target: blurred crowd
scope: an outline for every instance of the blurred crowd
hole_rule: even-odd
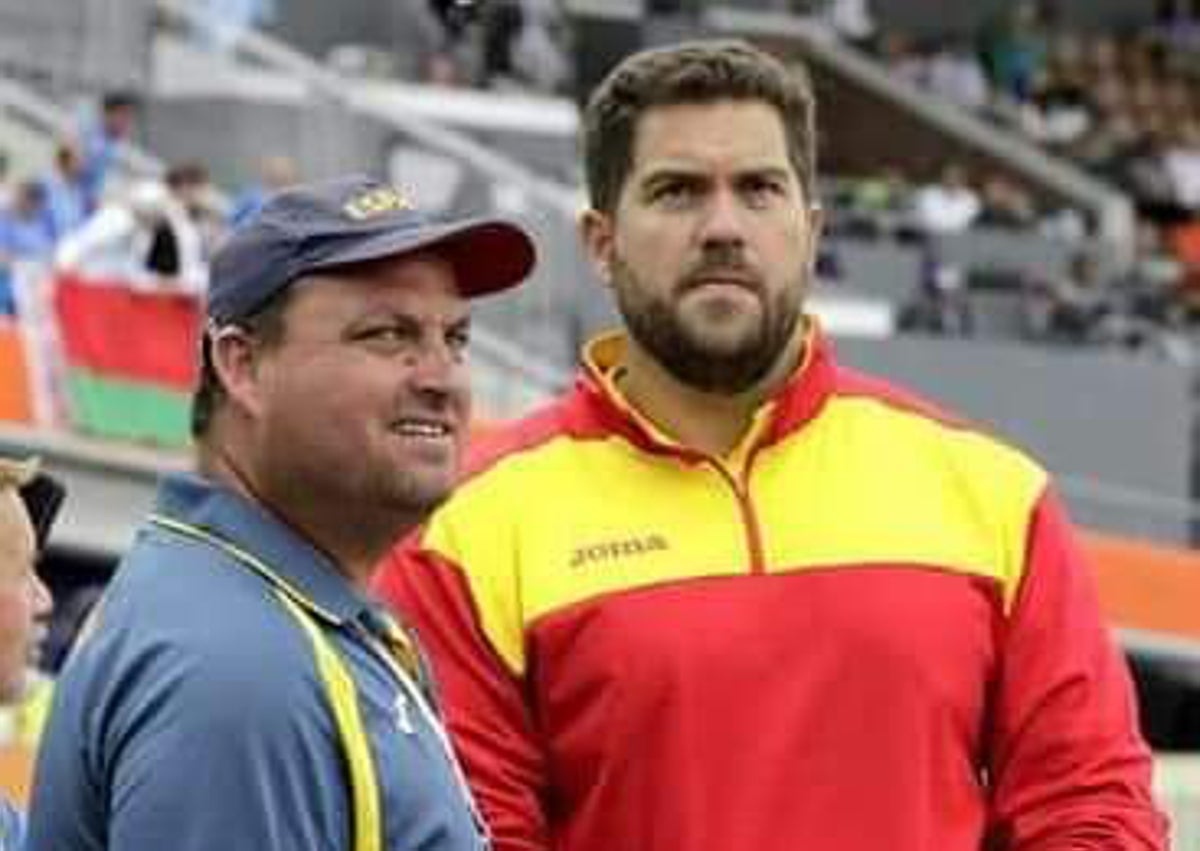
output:
[[[133,138],[140,108],[136,96],[116,91],[103,97],[92,118],[82,121],[76,132],[58,140],[50,166],[42,173],[0,176],[0,314],[16,313],[12,277],[15,264],[24,261],[90,278],[146,289],[202,294],[207,286],[209,255],[228,227],[253,212],[271,189],[296,181],[295,163],[283,156],[266,156],[260,165],[261,179],[243,188],[231,201],[225,202],[214,187],[205,164],[188,160],[168,165],[160,176],[130,179],[115,168],[123,147]]]
[[[1087,217],[1069,206],[1046,207],[1045,197],[1006,173],[950,159],[936,176],[917,180],[893,168],[834,182],[828,192],[831,236],[900,241],[922,252],[920,298],[905,310],[905,326],[948,333],[972,333],[967,295],[978,270],[962,269],[939,254],[940,237],[974,230],[1025,233],[1069,246],[1070,262],[1043,275],[990,270],[1026,295],[1030,336],[1064,341],[1162,345],[1161,340],[1191,337],[1200,316],[1200,79],[1182,57],[1200,55],[1200,26],[1192,0],[1160,0],[1157,25],[1129,36],[1072,31],[1060,24],[1048,0],[1017,0],[969,39],[922,42],[879,29],[869,0],[826,0],[780,5],[815,16],[840,38],[869,50],[899,79],[1013,129],[1127,191],[1137,202],[1136,257],[1120,263],[1095,244]],[[138,99],[115,91],[68,137],[62,138],[45,173],[5,175],[0,181],[0,311],[14,311],[7,272],[15,261],[30,260],[149,288],[202,293],[206,287],[208,254],[226,229],[255,209],[268,191],[299,179],[293,161],[270,155],[259,164],[259,178],[226,202],[214,188],[204,163],[179,161],[155,179],[113,181],[114,162],[137,128]],[[419,74],[427,83],[561,91],[570,84],[569,40],[558,0],[409,0],[405,11],[424,28]],[[233,29],[270,26],[278,10],[272,0],[204,0],[210,11]],[[826,268],[836,277],[836,250],[827,256]],[[658,12],[687,4],[651,3]]]
[[[335,67],[358,75],[413,79],[421,83],[452,87],[466,87],[545,94],[566,94],[573,81],[570,30],[561,0],[405,0],[400,11],[405,21],[406,39],[403,50],[396,51],[389,46],[353,44],[336,47],[327,58]],[[261,25],[265,20],[260,16],[254,22]],[[228,0],[206,0],[211,4]]]
[[[1053,0],[1020,0],[1005,6],[971,38],[922,40],[876,28],[865,0],[827,5],[826,17],[833,32],[873,53],[894,77],[1012,130],[1125,192],[1137,205],[1136,241],[1133,262],[1114,262],[1088,241],[1086,219],[1072,209],[1042,209],[1029,191],[1002,174],[970,174],[963,164],[950,162],[936,179],[914,184],[892,170],[855,181],[840,197],[852,229],[870,231],[872,221],[928,247],[923,304],[909,314],[931,329],[963,334],[972,324],[963,320],[966,282],[962,271],[940,260],[926,236],[978,228],[1020,229],[1069,243],[1073,255],[1065,273],[1020,277],[1015,283],[1026,295],[1031,335],[1075,342],[1121,342],[1189,353],[1200,315],[1200,5],[1191,0],[1158,0],[1155,25],[1130,33],[1078,31],[1062,23]]]
[[[821,271],[827,281],[847,283],[843,255],[861,245],[892,244],[920,255],[920,271],[915,294],[900,312],[900,329],[963,336],[975,336],[983,323],[978,312],[998,310],[996,298],[974,299],[977,293],[1010,295],[1019,315],[1002,333],[1028,340],[1143,349],[1179,362],[1194,363],[1200,331],[1200,305],[1194,294],[1200,292],[1184,259],[1164,237],[1165,230],[1145,216],[1138,221],[1133,259],[1122,262],[1111,246],[1095,239],[1084,215],[1070,207],[1047,207],[1016,179],[994,171],[978,178],[965,164],[950,159],[937,176],[927,181],[913,180],[894,168],[873,177],[830,180],[824,188],[828,238]],[[949,255],[946,245],[955,239],[1000,242],[1006,260],[982,257],[976,266],[964,262],[961,251]],[[1065,260],[1060,264],[1038,264],[1019,256],[1036,242]]]

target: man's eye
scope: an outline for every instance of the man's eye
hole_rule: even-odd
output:
[[[354,340],[374,345],[393,346],[407,342],[410,336],[403,328],[393,325],[382,325],[365,328],[354,335]]]
[[[689,202],[697,195],[697,187],[693,184],[685,182],[674,182],[661,185],[652,192],[652,199],[656,202],[671,205],[677,205]]]
[[[756,178],[747,181],[742,187],[744,195],[750,205],[754,207],[766,205],[776,198],[782,196],[785,190],[782,184],[777,181],[765,178]]]
[[[463,352],[469,347],[470,341],[470,331],[466,329],[456,329],[447,333],[446,338],[446,342],[449,348],[456,352]]]

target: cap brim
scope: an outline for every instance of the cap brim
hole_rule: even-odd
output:
[[[459,290],[466,298],[496,293],[517,285],[530,274],[536,261],[536,248],[524,230],[512,223],[499,219],[493,219],[424,227],[415,233],[410,229],[389,231],[356,243],[304,266],[298,273],[347,265],[426,251],[432,252],[448,260],[454,268]]]

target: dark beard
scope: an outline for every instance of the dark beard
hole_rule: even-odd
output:
[[[734,350],[715,350],[690,332],[680,321],[672,304],[664,298],[648,294],[628,265],[618,258],[613,263],[614,289],[617,306],[633,339],[654,358],[656,362],[681,383],[705,393],[733,395],[749,390],[765,378],[786,349],[794,333],[801,313],[798,298],[786,288],[764,304],[764,314],[755,334],[748,337]]]

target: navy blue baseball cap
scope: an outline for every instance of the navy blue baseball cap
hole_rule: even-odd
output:
[[[250,316],[272,296],[306,273],[425,250],[447,260],[453,267],[460,292],[466,297],[490,294],[516,285],[529,275],[537,258],[531,237],[517,224],[500,219],[476,219],[440,222],[419,211],[396,187],[365,175],[354,175],[326,181],[299,185],[274,193],[259,211],[233,230],[213,256],[207,305],[209,322],[218,326]]]

